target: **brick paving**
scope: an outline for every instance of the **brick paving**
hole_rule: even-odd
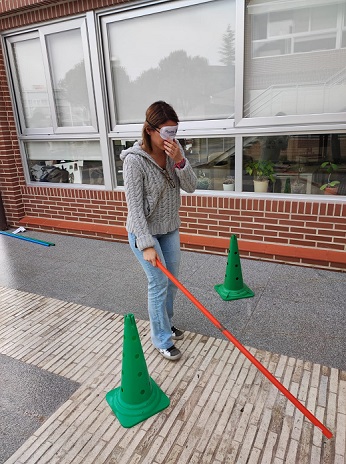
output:
[[[7,460],[5,464],[78,464],[135,464],[139,463],[154,464],[194,463],[263,464],[345,464],[346,448],[346,372],[302,360],[248,347],[251,353],[258,359],[321,421],[335,434],[329,441],[228,341],[186,331],[185,340],[176,342],[184,354],[179,362],[166,361],[152,346],[149,335],[149,322],[136,319],[149,374],[170,399],[171,403],[167,409],[129,429],[122,428],[104,398],[108,391],[120,385],[122,354],[123,316],[97,309],[17,290],[0,287],[0,353],[80,383],[80,388]]]

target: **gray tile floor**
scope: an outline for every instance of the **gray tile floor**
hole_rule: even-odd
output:
[[[0,415],[1,419],[0,432],[0,463],[4,462],[41,426],[44,421],[76,391],[80,384],[60,376],[51,373],[4,355],[0,354],[1,389],[0,404]]]
[[[183,251],[180,280],[185,286],[242,344],[345,370],[346,366],[345,348],[346,344],[345,324],[346,320],[346,273],[336,272],[243,259],[241,265],[243,280],[255,293],[254,297],[229,302],[223,301],[214,289],[214,284],[223,284],[228,257]],[[146,278],[127,244],[37,232],[28,230],[21,235],[55,243],[55,246],[47,247],[0,234],[0,286],[14,288],[121,314],[134,313],[137,318],[147,319],[146,288]],[[182,293],[178,291],[175,313],[175,324],[179,327],[195,332],[221,338],[222,334],[206,318]]]

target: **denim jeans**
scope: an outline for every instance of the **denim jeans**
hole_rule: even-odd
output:
[[[171,329],[173,313],[173,303],[178,288],[171,282],[161,270],[143,259],[143,252],[136,248],[135,243],[136,238],[134,234],[130,233],[128,235],[131,248],[144,270],[148,280],[148,310],[150,322],[151,336],[152,342],[155,347],[166,349],[173,345]],[[176,277],[178,277],[181,253],[180,250],[180,244],[179,229],[166,234],[153,236],[155,241],[155,249],[163,265]]]

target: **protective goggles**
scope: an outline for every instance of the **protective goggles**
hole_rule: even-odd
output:
[[[165,126],[159,129],[153,125],[148,121],[146,122],[155,130],[160,133],[161,138],[165,140],[175,139],[178,129],[178,125],[174,126]]]

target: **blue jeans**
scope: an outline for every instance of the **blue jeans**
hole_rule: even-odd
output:
[[[174,299],[178,288],[173,284],[159,268],[153,266],[147,261],[143,259],[143,252],[136,248],[135,243],[136,238],[134,234],[130,233],[128,235],[131,248],[144,270],[148,280],[148,310],[150,322],[151,336],[153,344],[156,348],[165,349],[173,346],[171,327],[172,327],[173,307]],[[178,277],[181,256],[179,230],[174,231],[166,234],[153,236],[155,243],[154,247],[163,265],[176,277]]]

